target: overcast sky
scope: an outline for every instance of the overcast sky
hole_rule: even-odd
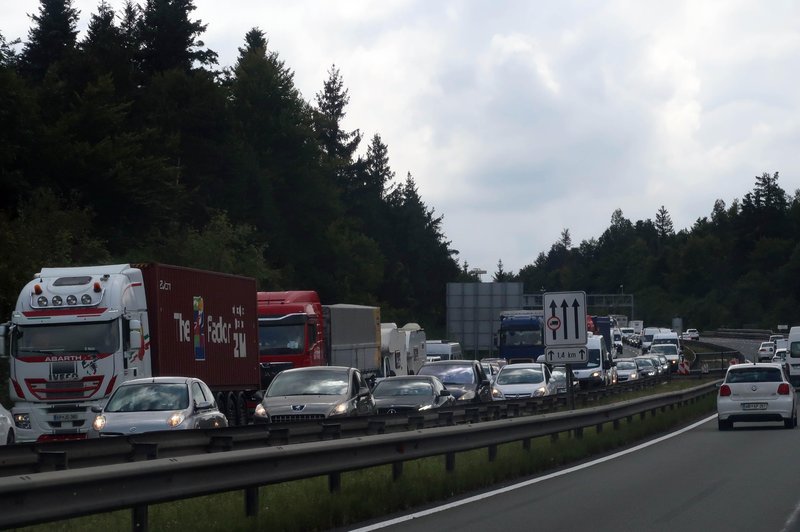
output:
[[[663,204],[669,212],[677,230],[690,227],[697,218],[709,215],[717,198],[729,203],[753,189],[756,174],[780,171],[779,184],[791,195],[800,185],[800,3],[792,1],[644,1],[350,0],[195,0],[194,18],[208,25],[203,42],[219,54],[220,66],[232,66],[247,30],[257,26],[267,34],[269,44],[295,73],[295,83],[306,100],[312,101],[335,62],[351,95],[344,127],[363,132],[362,152],[376,132],[388,146],[391,165],[399,182],[411,172],[427,205],[444,217],[444,233],[471,267],[488,269],[487,282],[502,258],[505,271],[517,271],[558,240],[564,227],[569,229],[574,243],[600,236],[618,207],[630,221],[652,219]],[[39,12],[36,0],[0,0],[0,30],[6,39],[26,38],[31,22],[25,14]],[[74,0],[83,30],[100,0]],[[107,2],[119,11],[122,0]]]

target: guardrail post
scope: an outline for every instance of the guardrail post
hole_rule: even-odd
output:
[[[332,493],[339,492],[341,488],[341,472],[336,472],[334,473],[330,473],[328,476],[329,491]]]
[[[68,459],[66,451],[38,451],[38,472],[57,471],[68,469]]]
[[[234,445],[234,441],[232,436],[212,436],[209,443],[208,450],[209,452],[222,451],[229,451],[233,449]]]
[[[480,422],[480,409],[476,407],[465,408],[465,422]]]
[[[558,441],[559,437],[559,433],[555,433],[551,434],[551,442],[553,442],[554,443]]]
[[[267,442],[274,445],[285,445],[289,443],[289,428],[273,428],[269,430]]]
[[[597,434],[601,434],[603,431],[603,424],[601,423],[596,425],[596,432]]]
[[[520,407],[518,403],[514,403],[507,406],[506,413],[507,417],[518,417],[519,415]]]
[[[392,462],[392,475],[393,481],[399,480],[402,475],[403,471],[403,461]]]
[[[146,532],[148,529],[148,505],[137,505],[132,508],[132,530],[136,532]]]
[[[447,411],[445,412],[438,412],[437,426],[452,426],[455,424],[453,418],[453,411]]]
[[[574,434],[577,439],[582,439],[583,437],[583,428],[581,427],[574,429]]]
[[[385,433],[385,427],[386,423],[382,420],[368,420],[368,434],[381,434]]]
[[[489,462],[494,462],[497,456],[497,445],[489,445],[488,448],[488,458]]]
[[[420,429],[424,428],[424,416],[416,415],[410,415],[408,418],[408,426],[412,428]]]
[[[497,405],[489,405],[487,408],[487,416],[488,420],[496,420],[500,419],[500,407]]]
[[[158,458],[158,443],[142,442],[133,442],[131,451],[128,457],[129,461],[152,460]]]
[[[321,440],[330,439],[339,439],[341,436],[341,424],[324,424],[322,427],[322,431],[320,437]]]
[[[452,473],[455,469],[455,452],[449,452],[445,454],[446,470],[448,473]]]
[[[251,486],[244,489],[244,493],[245,499],[245,513],[247,517],[256,517],[258,513],[259,486]]]
[[[620,420],[618,419],[614,419],[613,422],[613,429],[616,431],[620,429]]]
[[[532,450],[531,449],[531,440],[530,438],[526,438],[522,440],[522,444],[523,450],[528,451]]]

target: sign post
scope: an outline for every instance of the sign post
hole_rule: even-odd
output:
[[[546,292],[543,296],[546,330],[544,331],[545,359],[549,364],[566,366],[567,380],[567,389],[570,399],[570,408],[574,410],[574,398],[572,364],[588,362],[586,315],[586,294],[581,290],[571,292]]]

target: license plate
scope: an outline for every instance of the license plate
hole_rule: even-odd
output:
[[[763,410],[767,409],[767,403],[742,403],[742,409],[745,410]]]
[[[61,422],[78,420],[80,416],[76,413],[68,413],[66,414],[54,414],[54,421]]]

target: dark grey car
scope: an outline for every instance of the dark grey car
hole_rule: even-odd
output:
[[[437,377],[422,375],[400,376],[383,379],[378,383],[372,391],[378,414],[389,414],[414,412],[431,410],[453,405],[456,400]]]
[[[444,361],[427,362],[418,370],[418,375],[430,375],[438,377],[458,402],[470,401],[475,402],[492,402],[491,384],[479,361],[473,360],[448,360]]]
[[[290,369],[280,372],[271,382],[261,402],[255,409],[253,423],[278,423],[321,420],[336,416],[349,416],[370,415],[375,412],[375,403],[369,388],[362,375],[357,369],[340,366],[321,366]]]

